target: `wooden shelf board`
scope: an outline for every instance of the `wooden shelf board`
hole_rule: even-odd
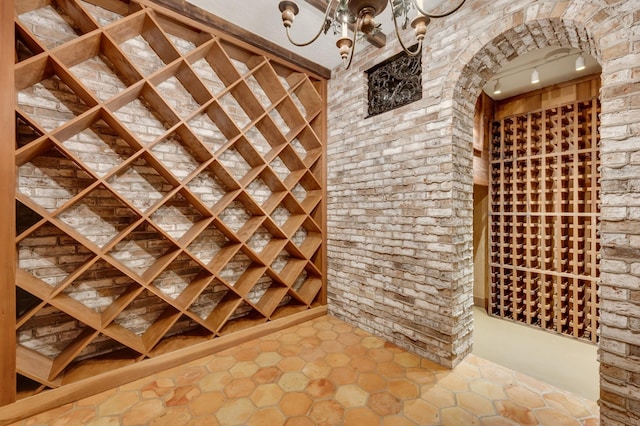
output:
[[[267,269],[267,266],[252,265],[248,268],[247,268],[234,284],[233,287],[241,296],[246,297],[248,293],[255,284],[263,275]]]
[[[194,334],[190,332],[186,332],[180,334],[164,338],[158,343],[150,353],[150,357],[157,357],[163,355],[169,354],[178,350],[183,350],[208,341],[212,338],[213,334],[209,332],[208,333]]]
[[[220,336],[230,335],[237,332],[255,327],[264,323],[268,320],[267,319],[259,315],[254,316],[249,316],[243,317],[236,319],[227,321],[223,327],[219,332]]]
[[[78,337],[67,346],[53,361],[49,377],[49,380],[55,379],[73,360],[98,334],[98,332],[89,328],[85,328]]]
[[[145,354],[151,352],[154,347],[171,328],[180,317],[182,312],[176,310],[173,306],[168,306],[156,320],[151,325],[145,332],[142,337],[142,342],[147,350]]]
[[[16,350],[16,372],[45,385],[52,388],[58,388],[61,384],[61,379],[49,380],[50,372],[53,364],[53,360],[35,351],[25,347],[22,345],[17,345]]]
[[[135,352],[128,349],[123,349],[117,351],[95,357],[77,362],[69,366],[62,377],[62,385],[67,385],[73,383],[80,382],[102,374],[108,374],[124,367],[132,365],[141,360],[142,356]]]
[[[265,316],[266,318],[270,318],[274,311],[282,301],[283,297],[287,294],[288,288],[284,286],[280,285],[272,284],[262,297],[257,304],[257,307],[261,314]]]
[[[283,269],[278,275],[284,283],[285,283],[290,287],[302,272],[307,264],[307,260],[303,259],[299,259],[291,258],[287,263]]]

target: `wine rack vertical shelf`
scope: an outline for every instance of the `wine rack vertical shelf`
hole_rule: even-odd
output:
[[[287,64],[147,2],[108,0],[44,0],[16,2],[15,33],[17,212],[17,379],[29,395],[95,374],[99,359],[111,367],[131,364],[183,346],[208,340],[325,304],[324,245],[325,80]]]
[[[597,342],[598,314],[598,297],[597,293],[599,240],[597,229],[599,214],[599,102],[597,96],[531,112],[506,116],[494,122],[491,158],[490,198],[491,300],[490,310],[494,315],[593,342]]]

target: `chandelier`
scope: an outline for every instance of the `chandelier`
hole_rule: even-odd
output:
[[[309,41],[300,43],[295,41],[291,38],[290,30],[295,17],[299,12],[299,8],[295,1],[286,0],[280,2],[279,7],[288,40],[294,45],[299,47],[306,46],[317,40],[322,33],[327,33],[332,27],[335,34],[342,34],[336,44],[346,69],[350,67],[355,50],[355,46],[357,39],[363,36],[368,36],[380,31],[380,26],[374,19],[389,5],[392,9],[392,19],[394,23],[396,36],[403,50],[410,56],[415,56],[421,51],[427,27],[431,19],[445,17],[455,13],[467,0],[458,0],[458,4],[448,11],[437,14],[428,13],[424,7],[425,0],[329,0],[321,27],[315,36]],[[404,29],[409,21],[408,17],[409,11],[415,7],[418,15],[411,20],[411,25],[414,29],[417,44],[413,50],[405,46],[400,35],[400,26]],[[435,3],[429,10],[433,10],[441,5],[446,0],[426,0],[430,3]],[[349,37],[349,27],[353,27],[353,35]],[[398,18],[403,18],[403,23],[399,25]]]

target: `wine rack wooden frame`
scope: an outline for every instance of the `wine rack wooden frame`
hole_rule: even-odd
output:
[[[599,102],[597,96],[548,108],[508,116],[494,122],[490,167],[490,206],[491,294],[490,311],[494,315],[593,342],[597,342],[598,314],[598,297],[597,293],[599,240],[597,228],[599,215]]]
[[[28,0],[15,2],[16,168],[17,254],[17,373],[29,386],[21,397],[90,377],[101,371],[127,365],[326,305],[325,222],[326,80],[145,0]],[[40,332],[51,342],[38,343]]]

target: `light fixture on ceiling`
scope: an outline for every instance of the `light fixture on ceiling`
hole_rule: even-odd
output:
[[[502,93],[501,85],[499,79],[495,83],[493,92],[496,96],[497,95]]]
[[[531,75],[531,84],[536,84],[540,82],[540,77],[537,68],[534,68]]]
[[[581,71],[585,69],[586,67],[585,63],[585,59],[583,53],[579,53],[581,54],[576,58],[575,65],[575,70],[577,71]]]
[[[280,1],[279,8],[282,13],[282,19],[288,39],[294,46],[306,46],[316,41],[322,33],[326,33],[333,27],[336,34],[342,34],[336,43],[346,69],[350,67],[355,50],[355,42],[361,34],[368,35],[379,31],[379,24],[374,20],[389,4],[392,9],[392,16],[397,38],[404,51],[411,56],[415,56],[421,51],[427,27],[431,19],[445,17],[455,13],[467,0],[460,0],[456,6],[447,12],[436,14],[427,13],[424,9],[424,0],[329,0],[322,24],[317,34],[308,42],[298,43],[291,39],[290,30],[295,17],[300,11],[295,1]],[[404,23],[400,25],[405,28],[408,18],[408,12],[414,7],[419,14],[411,21],[411,25],[414,29],[417,43],[415,50],[408,49],[401,39],[398,18],[403,15]],[[437,3],[429,10],[434,10],[446,0],[430,0],[429,3]],[[348,35],[349,24],[353,24],[353,34],[351,39]]]

